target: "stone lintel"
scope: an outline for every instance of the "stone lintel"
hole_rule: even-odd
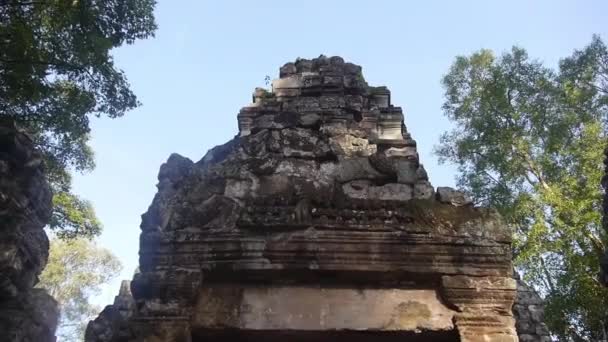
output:
[[[255,285],[244,286],[233,284],[204,285],[200,292],[191,323],[192,327],[199,329],[230,328],[248,330],[288,330],[311,331],[354,330],[371,330],[384,331],[403,330],[410,331],[433,330],[452,330],[455,311],[444,305],[435,290],[417,289],[366,289],[292,286],[277,286],[271,287]]]

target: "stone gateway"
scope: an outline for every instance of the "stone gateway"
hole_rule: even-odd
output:
[[[148,211],[142,217],[140,247],[140,269],[130,284],[123,284],[120,295],[88,327],[85,341],[181,341],[414,341],[513,342],[519,340],[512,308],[516,299],[521,341],[550,341],[543,323],[541,300],[526,289],[517,296],[518,282],[513,276],[510,231],[493,209],[475,207],[467,196],[450,188],[432,186],[417,153],[416,143],[405,127],[402,109],[392,104],[390,91],[385,87],[371,87],[364,80],[360,66],[345,62],[341,57],[321,57],[311,60],[299,59],[280,68],[280,78],[272,81],[272,91],[256,88],[252,102],[238,113],[239,134],[232,141],[212,149],[198,163],[173,153],[160,169],[158,191]]]

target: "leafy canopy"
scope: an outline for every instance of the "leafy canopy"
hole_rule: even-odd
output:
[[[459,168],[458,185],[472,195],[479,204],[496,207],[514,229],[516,266],[524,275],[524,279],[546,296],[546,320],[553,334],[562,341],[602,340],[608,331],[608,291],[598,282],[599,260],[606,246],[607,236],[601,228],[601,201],[602,151],[607,142],[608,122],[608,51],[602,40],[595,35],[591,44],[561,61],[558,70],[553,70],[528,57],[526,50],[516,47],[499,57],[485,49],[465,57],[457,57],[443,81],[445,92],[444,112],[455,124],[454,130],[443,134],[436,152],[441,160],[456,163]]]
[[[83,340],[86,326],[89,321],[99,310],[89,302],[89,298],[100,292],[100,286],[107,283],[120,273],[122,267],[118,259],[107,250],[99,247],[87,239],[81,238],[69,240],[52,239],[48,264],[40,276],[40,281],[37,286],[45,289],[60,303],[61,315],[58,330],[60,340],[72,341]]]
[[[113,48],[152,36],[156,28],[153,12],[155,0],[48,0],[42,1],[8,0],[0,2],[0,116],[17,121],[23,127],[30,131],[38,147],[44,154],[50,181],[54,189],[56,197],[54,201],[55,212],[50,225],[60,237],[93,236],[100,232],[101,227],[90,204],[71,193],[70,170],[87,171],[94,167],[93,154],[88,144],[90,130],[89,121],[91,116],[116,118],[139,105],[136,97],[130,89],[124,73],[115,66],[110,52]]]

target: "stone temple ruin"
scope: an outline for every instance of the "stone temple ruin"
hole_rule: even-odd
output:
[[[34,288],[39,275],[46,265],[48,256],[49,242],[43,227],[49,222],[52,212],[52,192],[44,173],[42,157],[35,149],[31,138],[11,121],[0,119],[0,342],[51,342],[55,341],[55,329],[58,323],[59,313],[58,303],[44,289]]]
[[[280,78],[272,82],[272,92],[257,88],[252,102],[238,113],[239,134],[232,141],[212,149],[197,163],[174,153],[160,169],[158,191],[149,209],[142,217],[140,247],[140,270],[130,284],[124,282],[119,296],[87,328],[86,341],[425,341],[501,342],[550,340],[542,319],[542,303],[537,295],[513,278],[510,231],[493,210],[475,207],[465,195],[449,188],[432,186],[418,156],[416,144],[405,127],[402,109],[392,104],[388,88],[367,86],[360,67],[337,57],[321,57],[311,60],[299,59],[280,68]]]

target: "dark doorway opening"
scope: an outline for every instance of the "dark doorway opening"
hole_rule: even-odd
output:
[[[344,330],[322,331],[304,331],[254,330],[221,329],[203,329],[193,333],[192,338],[192,342],[218,342],[222,341],[239,342],[333,342],[337,341],[358,342],[459,342],[460,340],[456,330],[444,331],[425,331],[420,333],[401,331],[360,331]]]

